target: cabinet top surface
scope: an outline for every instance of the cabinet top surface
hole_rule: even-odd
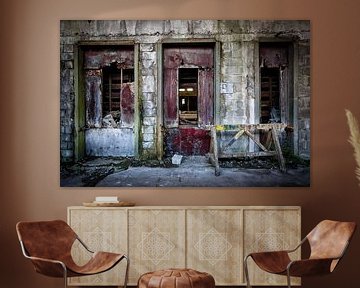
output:
[[[69,206],[68,209],[120,209],[143,210],[159,209],[170,210],[190,210],[192,209],[196,210],[209,209],[230,210],[247,209],[245,210],[254,209],[272,209],[295,210],[300,210],[302,206],[142,206],[120,207],[96,207],[74,206]]]

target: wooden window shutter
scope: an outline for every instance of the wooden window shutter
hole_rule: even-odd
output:
[[[178,86],[178,76],[177,69],[169,68],[165,68],[164,71],[164,124],[166,128],[171,128],[178,127],[178,98],[177,94]]]
[[[214,72],[213,68],[206,68],[204,69],[199,69],[199,99],[198,118],[199,116],[198,122],[199,126],[204,126],[213,124],[214,91],[214,85],[213,81],[214,77]]]

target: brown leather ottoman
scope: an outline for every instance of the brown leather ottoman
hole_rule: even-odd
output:
[[[146,273],[141,276],[138,281],[138,288],[215,288],[215,281],[212,275],[204,272],[200,272],[195,270],[189,269],[165,269],[167,270],[162,270],[151,272]]]

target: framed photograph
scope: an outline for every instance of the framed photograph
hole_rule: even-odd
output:
[[[62,20],[60,24],[60,181],[62,187],[86,186],[95,187],[238,187],[310,186],[310,105],[311,99],[310,62],[310,20],[88,20]]]

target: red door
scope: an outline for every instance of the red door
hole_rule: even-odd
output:
[[[204,155],[209,152],[210,144],[210,135],[208,126],[213,124],[214,114],[214,51],[213,46],[198,46],[172,46],[164,47],[164,71],[163,75],[164,79],[164,150],[166,156],[170,156],[176,153],[183,155]]]

